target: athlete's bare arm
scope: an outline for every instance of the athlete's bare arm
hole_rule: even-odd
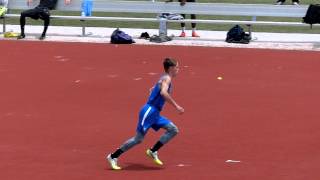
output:
[[[173,105],[180,114],[184,113],[184,109],[176,103],[174,99],[172,98],[168,92],[169,87],[171,80],[170,76],[166,76],[166,78],[165,76],[161,82],[161,89],[160,93],[169,104]]]

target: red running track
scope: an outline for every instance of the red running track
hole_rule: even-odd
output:
[[[0,63],[0,163],[0,180],[86,180],[90,179],[101,180],[133,179],[146,180],[193,180],[197,179],[206,180],[317,180],[320,176],[318,165],[320,161],[319,148],[320,126],[319,95],[320,89],[319,52],[193,47],[124,45],[64,43],[13,41],[0,41],[1,56]],[[186,109],[186,113],[180,117],[168,104],[163,114],[173,120],[180,129],[180,134],[169,144],[160,150],[160,156],[165,163],[164,167],[157,167],[145,156],[144,151],[154,143],[161,134],[150,131],[145,142],[122,156],[119,163],[125,169],[119,172],[111,171],[104,159],[105,154],[112,151],[135,133],[138,111],[145,102],[150,88],[157,79],[162,70],[161,63],[163,58],[169,56],[180,60],[181,72],[174,82],[174,97]],[[236,160],[241,162],[228,164],[225,160]],[[217,76],[222,76],[224,80],[218,80]]]

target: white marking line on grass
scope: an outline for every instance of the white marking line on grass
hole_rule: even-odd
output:
[[[65,57],[60,55],[57,55],[53,57],[57,60],[55,61],[64,62],[68,61],[71,59],[65,58]]]
[[[227,160],[224,162],[229,163],[240,163],[242,161],[236,160]]]
[[[67,58],[61,58],[63,59],[58,59],[57,61],[61,62],[65,62],[70,60]]]
[[[88,70],[88,71],[96,69],[93,67],[83,67],[84,70]]]
[[[176,165],[178,167],[190,167],[192,165],[188,164],[185,164],[181,163]]]
[[[5,114],[6,117],[15,115],[15,113],[13,112],[9,112]]]
[[[111,78],[115,78],[119,76],[116,74],[109,74],[108,77]]]
[[[62,57],[64,56],[57,55],[59,56],[55,56],[53,57],[57,60],[55,61],[64,62],[69,61],[69,59],[67,58]]]
[[[140,77],[132,79],[136,81],[142,80],[142,78]]]
[[[154,76],[152,75],[157,75],[158,73],[153,72],[149,72],[148,75]]]

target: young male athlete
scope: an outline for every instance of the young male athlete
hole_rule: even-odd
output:
[[[165,129],[166,131],[160,138],[160,139],[151,149],[147,149],[146,153],[149,157],[153,159],[154,163],[158,165],[163,165],[162,161],[158,157],[157,153],[160,148],[165,144],[171,140],[178,132],[178,128],[168,119],[160,115],[160,113],[166,101],[167,102],[172,105],[180,114],[184,113],[184,109],[176,103],[170,94],[172,90],[172,86],[171,82],[174,77],[178,74],[179,69],[178,62],[171,58],[167,58],[163,61],[163,65],[165,73],[161,76],[159,80],[152,89],[148,101],[142,108],[139,115],[139,120],[136,131],[136,135],[130,139],[125,142],[122,146],[113,153],[109,154],[106,158],[110,165],[113,170],[119,170],[122,168],[117,165],[117,158],[123,153],[127,151],[136,145],[142,142],[148,130],[151,128],[157,131],[161,128]]]

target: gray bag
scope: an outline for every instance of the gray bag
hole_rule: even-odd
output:
[[[160,43],[170,41],[174,38],[171,36],[171,37],[164,35],[161,34],[160,36],[156,35],[154,35],[151,37],[150,38],[150,42]]]

